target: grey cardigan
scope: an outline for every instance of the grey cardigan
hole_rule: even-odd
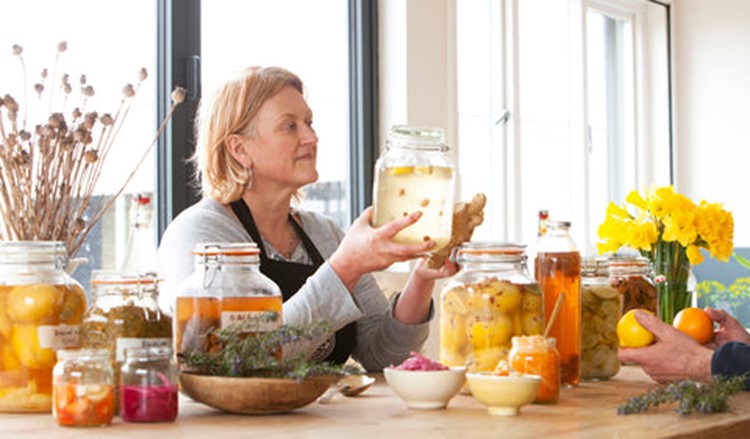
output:
[[[415,325],[404,325],[393,318],[393,307],[398,299],[398,293],[389,303],[370,273],[362,277],[351,294],[336,273],[326,260],[295,295],[283,304],[283,319],[286,324],[299,325],[324,320],[331,322],[333,332],[354,321],[357,321],[357,343],[353,356],[367,371],[379,371],[391,364],[398,364],[421,347],[428,335],[430,321]],[[164,281],[160,290],[159,302],[162,308],[171,312],[174,307],[175,295],[180,283],[192,273],[194,265],[192,251],[199,242],[252,242],[251,238],[240,223],[224,206],[212,199],[207,198],[186,209],[170,223],[159,245],[159,271]],[[324,259],[328,259],[339,245],[345,234],[332,219],[310,211],[296,209],[294,212],[300,220],[303,229],[313,242]],[[296,262],[310,262],[302,246],[298,246],[291,259]],[[301,345],[292,349],[310,356],[317,346],[309,345]],[[269,257],[274,257],[275,251],[269,244],[264,242]]]

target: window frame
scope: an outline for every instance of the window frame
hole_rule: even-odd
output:
[[[175,216],[201,198],[199,188],[195,187],[191,167],[187,162],[194,152],[195,146],[193,123],[201,95],[200,61],[201,27],[201,0],[157,0],[157,120],[161,121],[169,111],[172,91],[176,85],[187,88],[187,99],[176,111],[159,141],[157,150],[156,215],[157,239],[160,240],[167,226]],[[349,182],[350,220],[354,220],[372,201],[371,194],[374,164],[378,155],[378,67],[377,0],[348,0],[349,28],[350,145]]]

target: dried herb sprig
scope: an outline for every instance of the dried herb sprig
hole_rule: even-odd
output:
[[[743,375],[729,378],[717,376],[711,384],[704,384],[689,380],[685,380],[671,383],[657,387],[640,396],[631,397],[626,403],[620,404],[617,408],[618,414],[623,415],[639,413],[646,411],[651,407],[656,407],[662,404],[677,403],[675,411],[682,415],[688,415],[695,411],[703,413],[725,412],[729,410],[728,397],[742,390],[747,376]]]
[[[328,375],[340,376],[363,373],[359,368],[348,365],[341,366],[325,362],[310,361],[300,354],[279,360],[276,354],[285,345],[303,341],[311,341],[330,333],[330,324],[326,322],[319,322],[310,325],[298,326],[283,325],[275,330],[247,335],[240,325],[214,331],[205,338],[215,337],[215,341],[221,348],[214,352],[191,348],[178,355],[181,364],[190,372],[215,376],[238,377],[263,377],[288,378],[300,380],[311,376]]]
[[[52,76],[43,68],[40,79],[33,87],[38,105],[42,105],[46,93],[50,112],[34,125],[28,121],[27,75],[22,46],[13,45],[13,53],[19,60],[23,74],[23,104],[7,93],[0,97],[0,213],[3,225],[0,229],[0,240],[56,240],[65,241],[69,257],[75,256],[88,234],[129,183],[136,171],[151,151],[177,106],[184,100],[185,90],[179,87],[172,94],[172,106],[152,141],[135,167],[116,193],[97,205],[92,207],[92,196],[109,152],[124,122],[139,88],[148,76],[145,68],[139,71],[137,85],[127,84],[122,91],[122,99],[114,115],[86,108],[88,100],[96,93],[93,87],[82,74],[77,88],[72,85],[68,73],[55,78],[59,58],[68,49],[66,41],[58,44]],[[65,108],[78,95],[78,105],[71,109]],[[57,88],[63,97],[56,102],[54,94]],[[59,104],[59,111],[52,110]]]

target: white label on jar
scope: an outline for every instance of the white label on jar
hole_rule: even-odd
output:
[[[280,314],[275,311],[240,311],[236,312],[226,311],[221,313],[221,328],[224,329],[232,327],[241,326],[243,332],[268,332],[276,329],[281,326],[281,321]]]
[[[132,348],[168,347],[171,347],[171,338],[118,338],[116,342],[116,361],[121,362],[125,360],[125,349]]]
[[[79,347],[79,325],[47,325],[39,326],[37,333],[38,333],[39,345],[41,349],[53,349],[55,350],[67,348],[75,348]]]

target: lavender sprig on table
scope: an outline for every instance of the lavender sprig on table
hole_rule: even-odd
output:
[[[681,415],[688,415],[695,411],[703,413],[710,413],[725,412],[729,410],[727,398],[743,389],[746,375],[728,378],[718,376],[714,378],[714,382],[710,384],[704,384],[689,380],[674,382],[654,388],[643,395],[631,397],[628,401],[618,406],[616,411],[621,415],[634,414],[644,412],[651,407],[656,407],[662,404],[678,402],[674,410]]]

